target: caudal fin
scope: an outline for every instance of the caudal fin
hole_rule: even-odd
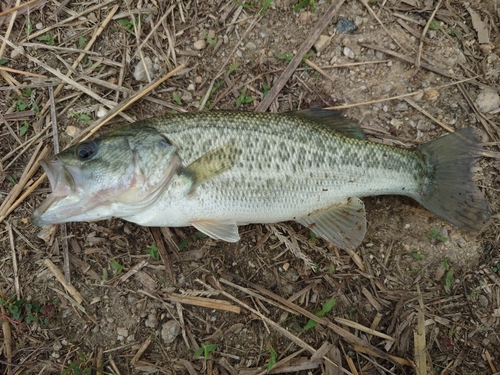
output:
[[[491,217],[489,203],[472,179],[473,175],[472,169],[482,150],[475,129],[469,127],[427,143],[418,148],[426,158],[428,172],[426,184],[421,194],[417,199],[428,210],[457,226],[473,231],[480,230]]]

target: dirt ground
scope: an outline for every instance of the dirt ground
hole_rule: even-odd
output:
[[[259,374],[270,373],[335,374],[500,374],[500,166],[498,149],[500,137],[500,2],[486,1],[381,0],[344,2],[333,12],[336,2],[287,0],[131,1],[31,1],[10,12],[19,2],[2,0],[1,5],[0,94],[0,270],[2,333],[0,364],[3,374],[133,374],[137,373],[196,374]],[[117,219],[93,223],[76,223],[40,228],[29,223],[29,216],[51,190],[37,161],[97,130],[97,135],[128,122],[178,111],[197,111],[219,109],[283,112],[312,107],[339,107],[375,141],[402,147],[415,146],[468,126],[476,127],[487,151],[476,167],[476,182],[491,203],[492,219],[478,234],[464,231],[434,216],[409,198],[394,196],[366,198],[369,231],[357,251],[344,251],[312,236],[298,224],[252,225],[240,228],[241,241],[235,244],[214,241],[191,228],[145,228]],[[156,87],[151,85],[176,68],[176,73]],[[297,61],[299,66],[288,75],[286,68]],[[312,328],[308,318],[317,316],[318,324]]]

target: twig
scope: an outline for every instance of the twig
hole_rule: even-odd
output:
[[[383,47],[377,45],[367,44],[361,44],[361,46],[383,52],[386,54],[396,57],[411,64],[417,64],[414,58],[404,55]],[[428,70],[449,78],[458,79],[458,77],[434,66],[426,63],[420,63],[420,67],[424,68]]]
[[[385,31],[398,46],[406,53],[407,53],[407,51],[392,34],[386,27],[380,19],[373,11],[366,1],[367,0],[361,0],[361,1],[365,7],[366,7],[369,12],[377,21]]]
[[[240,308],[228,302],[229,301],[208,298],[184,295],[172,293],[168,293],[165,298],[173,302],[179,302],[177,303],[187,304],[209,308],[232,312],[238,314],[242,311]]]
[[[106,113],[106,115],[85,129],[79,136],[72,140],[71,145],[83,140],[87,139],[93,135],[96,132],[105,124],[120,113],[154,89],[162,83],[186,67],[183,63],[179,66],[171,71],[163,77],[145,86],[133,96],[126,101],[119,104]]]
[[[81,52],[79,56],[76,58],[71,67],[74,69],[76,69],[83,58],[85,57],[86,51],[90,50],[94,43],[107,25],[111,20],[114,14],[115,14],[119,7],[118,5],[115,5],[108,14],[97,30],[92,34],[92,37]],[[55,98],[62,90],[65,84],[60,84],[56,89],[54,93]],[[49,103],[47,103],[41,111],[41,114],[45,113],[48,107]],[[70,77],[72,73],[71,69],[68,69],[68,72],[66,73],[66,77]]]
[[[173,272],[172,265],[170,258],[163,242],[161,232],[158,227],[150,227],[150,232],[153,236],[154,242],[156,245],[162,261],[164,265],[171,282],[175,285],[176,283],[175,277]]]
[[[91,7],[84,10],[80,13],[74,15],[45,28],[41,30],[31,34],[21,41],[25,42],[32,39],[44,34],[53,29],[58,27],[62,27],[63,25],[81,17],[87,14],[109,5],[116,2],[116,0],[109,0],[102,3],[97,4]]]
[[[4,66],[0,66],[0,70],[13,73],[29,76],[40,78],[48,78],[47,76],[41,75],[36,73],[28,72],[23,71],[6,67]],[[28,87],[26,86],[16,86],[16,88],[19,87]]]
[[[0,18],[5,16],[13,12],[17,12],[18,10],[31,5],[41,0],[31,0],[27,2],[16,6],[6,10],[5,11],[0,13]],[[19,4],[19,1],[18,2]]]
[[[387,101],[401,99],[425,93],[426,90],[422,89],[410,93],[404,94],[399,95],[387,98],[382,98],[370,101],[363,102],[336,106],[328,107],[324,109],[329,109],[334,110],[351,108],[360,106],[365,105],[369,105]],[[460,80],[434,87],[433,89],[438,90],[447,87],[457,85],[460,87],[460,83],[469,82],[481,76],[478,75],[473,77]]]
[[[45,259],[43,262],[56,278],[60,283],[80,306],[84,301],[83,297],[74,286],[66,283],[65,278],[63,274],[54,264],[50,259]]]
[[[442,0],[439,0],[433,12],[429,18],[420,37],[419,49],[418,50],[417,56],[415,60],[415,73],[417,72],[420,67],[420,63],[423,46],[425,36],[434,18],[442,3]]]
[[[331,4],[317,24],[306,39],[302,44],[293,58],[285,70],[281,75],[277,82],[271,89],[256,109],[257,112],[265,112],[283,88],[302,61],[304,55],[309,51],[320,35],[323,30],[329,23],[336,12],[338,11],[345,0],[338,0]]]
[[[11,224],[7,223],[6,224],[6,228],[8,232],[9,236],[9,241],[11,249],[12,264],[14,276],[14,283],[16,294],[17,300],[21,300],[19,281],[18,270],[17,259],[14,240]]]
[[[14,8],[18,8],[12,12],[14,12],[13,16],[10,19],[10,21],[5,34],[5,38],[8,39],[10,36],[13,26],[15,22],[17,13],[17,9],[19,9],[20,5],[20,0],[17,0],[16,5]],[[6,47],[6,43],[4,41],[0,47],[0,58],[2,57]]]
[[[409,104],[426,116],[429,118],[444,129],[451,133],[455,132],[454,131],[454,130],[447,125],[440,121],[429,113],[424,109],[412,100],[408,98],[403,99]]]

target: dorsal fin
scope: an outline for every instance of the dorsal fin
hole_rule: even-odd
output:
[[[346,136],[357,139],[366,139],[365,135],[360,127],[350,122],[345,118],[344,118],[339,111],[329,110],[317,108],[311,108],[309,109],[289,112],[285,113],[290,116],[294,116],[325,125]]]

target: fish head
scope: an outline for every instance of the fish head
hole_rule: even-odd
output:
[[[167,187],[172,177],[177,171],[181,163],[177,153],[177,148],[163,135],[154,129],[136,123],[107,134],[97,139],[84,141],[50,158],[39,162],[48,176],[52,191],[45,200],[34,212],[31,218],[32,223],[36,225],[56,224],[74,221],[93,221],[106,219],[112,217],[123,217],[135,214],[154,202]]]

